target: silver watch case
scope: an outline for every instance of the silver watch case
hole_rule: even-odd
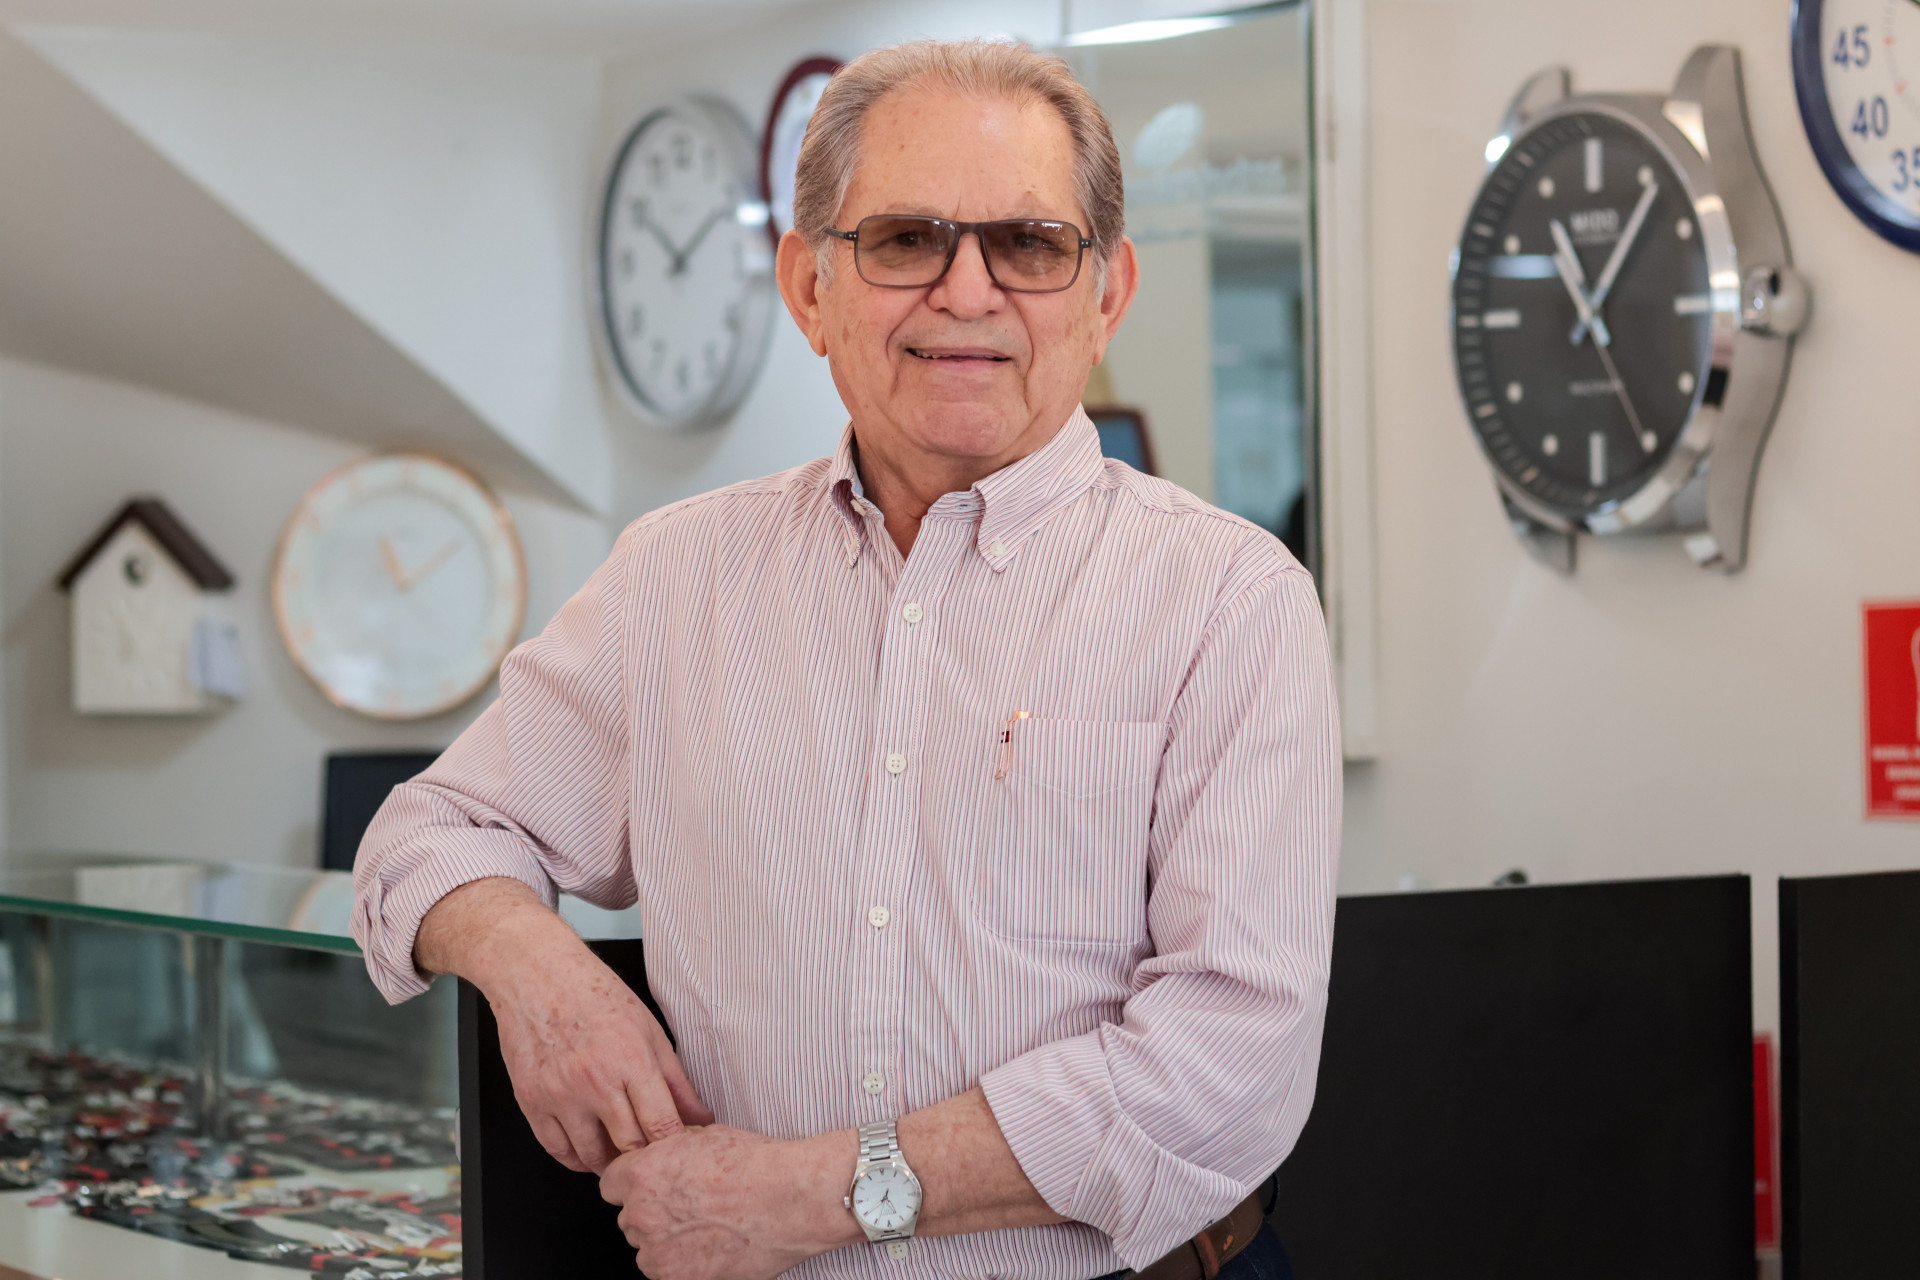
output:
[[[1497,138],[1488,146],[1488,171],[1519,138],[1569,113],[1611,114],[1649,138],[1669,159],[1685,184],[1708,261],[1712,328],[1710,364],[1693,412],[1663,466],[1636,491],[1575,519],[1546,508],[1493,468],[1513,530],[1532,554],[1563,574],[1573,571],[1575,533],[1614,534],[1632,530],[1681,532],[1696,563],[1731,574],[1745,564],[1751,503],[1758,462],[1785,383],[1793,336],[1805,323],[1809,301],[1806,285],[1793,270],[1786,233],[1748,131],[1738,49],[1704,44],[1689,56],[1670,95],[1571,94],[1567,68],[1555,67],[1535,75],[1515,96]]]
[[[863,1178],[876,1169],[889,1167],[904,1175],[920,1191],[919,1180],[899,1150],[895,1122],[883,1122],[860,1127],[858,1131],[860,1154],[844,1203],[871,1243],[904,1240],[913,1237],[919,1213],[918,1205],[902,1227],[889,1230],[880,1229],[866,1221],[854,1207],[853,1193]]]

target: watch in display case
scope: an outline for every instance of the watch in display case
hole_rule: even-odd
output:
[[[1737,49],[1709,44],[1693,51],[1669,95],[1571,94],[1565,68],[1539,73],[1523,88],[1487,149],[1488,168],[1453,256],[1452,335],[1459,389],[1478,444],[1492,468],[1510,523],[1530,553],[1564,574],[1573,571],[1577,532],[1678,531],[1697,563],[1729,573],[1744,566],[1754,475],[1787,375],[1791,338],[1806,321],[1809,294],[1791,264],[1785,231],[1750,140]]]

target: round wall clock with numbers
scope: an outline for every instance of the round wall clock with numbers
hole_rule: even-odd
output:
[[[1452,313],[1455,367],[1469,422],[1496,481],[1511,524],[1529,550],[1561,572],[1572,572],[1576,533],[1678,531],[1698,563],[1731,572],[1744,564],[1753,476],[1787,370],[1788,340],[1806,318],[1806,290],[1791,267],[1785,235],[1749,140],[1736,50],[1704,45],[1690,57],[1670,95],[1571,94],[1563,68],[1536,75],[1523,89],[1487,150],[1488,168],[1454,256]]]
[[[527,579],[521,544],[509,513],[480,481],[450,462],[425,454],[392,452],[351,463],[325,476],[306,494],[284,528],[272,572],[273,603],[283,642],[299,668],[337,705],[381,719],[414,719],[446,712],[486,687],[519,635],[526,611]]]
[[[1796,0],[1793,13],[1792,42],[1796,92],[1805,131],[1826,176],[1848,207],[1877,233],[1901,247],[1920,253],[1920,0]]]
[[[614,383],[631,409],[652,425],[678,430],[710,426],[724,419],[743,399],[763,362],[774,302],[773,253],[766,234],[766,205],[758,195],[757,153],[736,116],[721,104],[692,99],[657,108],[636,123],[616,155],[605,186],[594,267],[598,299],[598,332]]]

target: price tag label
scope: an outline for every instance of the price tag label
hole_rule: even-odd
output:
[[[1920,601],[1899,602],[1869,602],[1863,606],[1863,656],[1866,795],[1866,817],[1920,820]]]

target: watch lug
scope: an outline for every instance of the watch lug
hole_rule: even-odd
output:
[[[1510,142],[1532,117],[1570,96],[1570,72],[1565,66],[1553,66],[1538,72],[1526,82],[1511,101],[1500,126],[1499,137]],[[1488,147],[1489,169],[1505,151],[1505,145]]]
[[[1506,494],[1502,493],[1501,500],[1511,528],[1525,550],[1534,558],[1562,576],[1571,576],[1575,566],[1575,535],[1570,532],[1552,529],[1518,508]]]

